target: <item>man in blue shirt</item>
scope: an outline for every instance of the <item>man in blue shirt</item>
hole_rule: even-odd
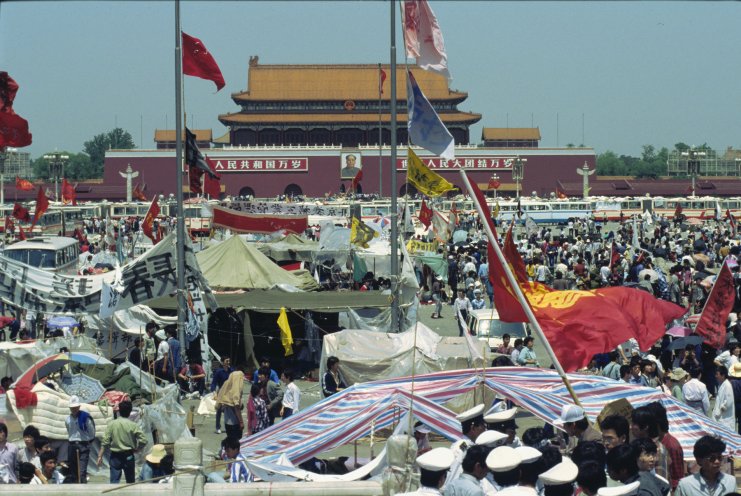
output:
[[[165,330],[168,337],[167,342],[169,346],[169,355],[168,359],[170,360],[169,367],[170,365],[171,374],[176,374],[182,368],[180,350],[181,344],[177,338],[177,328],[174,326],[168,326]]]
[[[270,375],[269,380],[279,385],[280,381],[278,374],[270,366],[270,360],[267,356],[263,356],[260,361],[260,367],[254,371],[253,377],[252,381],[254,385],[259,383],[258,377],[258,373],[259,369],[265,367],[270,369]]]
[[[235,370],[230,365],[231,361],[229,357],[222,357],[222,367],[214,371],[210,391],[215,392],[221,388],[230,375]],[[220,427],[221,423],[222,409],[216,409],[216,433],[221,435],[221,429]]]

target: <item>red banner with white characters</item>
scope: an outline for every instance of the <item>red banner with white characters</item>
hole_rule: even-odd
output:
[[[484,169],[485,170],[511,170],[516,157],[492,157],[476,156],[458,157],[453,160],[449,160],[439,157],[419,156],[424,165],[430,169],[437,170],[457,170],[461,169],[472,170]],[[396,170],[407,170],[407,158],[397,158]]]
[[[246,233],[262,233],[266,234],[281,230],[285,230],[299,234],[303,233],[308,228],[308,216],[267,215],[261,214],[247,214],[226,208],[215,206],[213,210],[213,214],[212,225],[230,229],[235,232]]]
[[[218,158],[206,157],[205,159],[212,170],[219,174],[224,173],[247,172],[255,171],[264,172],[308,172],[308,157],[273,157],[261,158],[228,157]]]

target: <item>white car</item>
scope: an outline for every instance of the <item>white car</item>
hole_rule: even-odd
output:
[[[469,312],[468,323],[472,333],[478,339],[487,341],[492,353],[503,343],[502,335],[509,334],[511,338],[510,345],[513,346],[516,338],[523,338],[530,335],[528,326],[524,323],[509,323],[499,320],[499,316],[496,309],[482,309]]]

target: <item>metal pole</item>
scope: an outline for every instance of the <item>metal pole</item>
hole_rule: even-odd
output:
[[[179,0],[175,0],[175,42],[175,65],[176,97],[176,191],[177,217],[177,238],[176,245],[177,255],[176,260],[178,310],[177,317],[178,338],[181,344],[181,352],[185,351],[186,346],[185,335],[186,302],[185,297],[185,264],[184,260],[185,254],[185,235],[183,209],[182,162],[183,151],[182,134],[182,66],[180,15]]]
[[[392,291],[392,321],[391,328],[393,332],[399,332],[399,309],[398,292],[399,272],[398,245],[398,226],[396,162],[397,152],[397,110],[396,106],[397,90],[396,31],[396,9],[396,0],[390,0],[390,104],[390,132],[391,191],[391,255]]]
[[[575,403],[577,405],[581,406],[581,404],[551,346],[549,342],[546,338],[526,299],[509,266],[506,262],[503,254],[494,236],[482,206],[477,200],[467,176],[464,170],[460,170],[459,172],[471,198],[474,198],[474,204],[481,219],[489,241],[502,265],[508,281],[527,316],[536,334],[542,342],[547,353]]]
[[[0,206],[4,204],[4,179],[5,163],[7,156],[7,148],[3,146],[0,150]]]
[[[378,131],[379,160],[379,197],[383,197],[382,191],[383,187],[382,172],[383,168],[382,159],[382,97],[381,93],[382,87],[382,79],[381,74],[382,68],[380,62],[378,66],[379,95],[378,106],[379,126]]]

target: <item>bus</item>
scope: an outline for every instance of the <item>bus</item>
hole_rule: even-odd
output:
[[[38,268],[48,271],[66,274],[76,274],[80,251],[79,242],[73,238],[57,236],[39,236],[6,246],[2,253],[7,258]]]

